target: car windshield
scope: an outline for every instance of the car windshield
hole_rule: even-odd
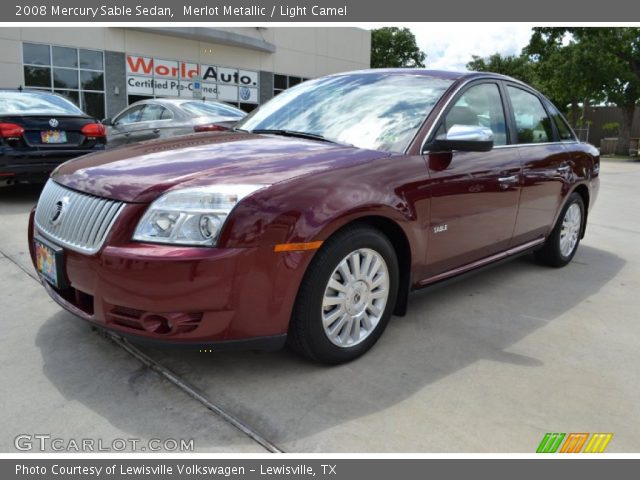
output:
[[[222,104],[218,104],[201,102],[185,102],[180,104],[180,107],[192,117],[211,116],[220,116],[236,118],[243,118],[246,114],[242,111],[233,107]]]
[[[321,137],[331,141],[353,145],[362,148],[401,153],[405,150],[436,102],[452,83],[451,80],[407,73],[399,74],[380,72],[332,76],[306,82],[283,92],[251,114],[237,125],[238,129],[253,131],[277,130],[291,133],[300,132]]]
[[[57,95],[50,94],[45,92],[20,92],[18,91],[12,92],[5,91],[0,93],[0,115],[85,115],[82,111],[71,102]]]

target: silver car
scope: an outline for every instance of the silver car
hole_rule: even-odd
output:
[[[101,122],[107,127],[107,145],[111,147],[159,138],[165,138],[197,132],[206,131],[225,130],[230,128],[247,114],[244,111],[222,102],[191,99],[148,99],[133,103],[112,119],[108,117]]]

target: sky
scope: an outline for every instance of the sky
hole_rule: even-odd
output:
[[[519,54],[522,48],[527,45],[531,36],[531,30],[535,24],[513,23],[434,23],[430,24],[415,24],[407,25],[416,37],[419,48],[427,54],[426,67],[430,69],[436,69],[462,71],[466,70],[466,65],[475,54],[481,57],[487,57],[496,52],[506,55]]]

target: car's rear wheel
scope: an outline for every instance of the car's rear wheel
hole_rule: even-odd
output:
[[[563,208],[556,225],[547,239],[543,247],[534,253],[535,258],[541,263],[555,267],[563,267],[571,261],[577,250],[582,232],[585,210],[584,203],[580,194],[573,192]]]
[[[394,309],[398,287],[399,269],[396,254],[389,240],[378,230],[363,225],[345,228],[326,241],[309,266],[300,288],[294,309],[287,342],[296,351],[314,360],[329,364],[337,364],[350,361],[362,355],[374,345],[384,330]]]

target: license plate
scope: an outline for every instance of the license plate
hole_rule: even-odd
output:
[[[56,144],[67,143],[67,137],[65,131],[51,130],[49,131],[41,131],[41,139],[42,143],[51,144]]]
[[[62,288],[64,281],[62,268],[63,262],[63,249],[50,244],[35,237],[34,242],[37,271],[50,283],[57,288]]]

